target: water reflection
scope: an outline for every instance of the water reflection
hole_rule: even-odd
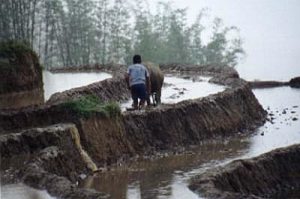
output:
[[[48,71],[43,71],[44,90],[45,92],[44,97],[45,95],[45,100],[48,100],[52,94],[57,93],[55,92],[60,92],[74,88],[83,86],[106,79],[112,77],[110,74],[102,72],[84,72],[70,73],[72,72],[64,73],[52,73]]]
[[[164,81],[164,85],[162,89],[162,94],[161,99],[162,103],[168,104],[177,103],[181,101],[190,99],[194,99],[207,96],[211,94],[217,93],[222,91],[226,88],[225,87],[220,85],[208,83],[210,77],[198,76],[191,78],[173,77],[175,76],[166,75]],[[131,107],[132,101],[133,100],[129,100],[129,101],[122,104],[121,105],[122,110],[125,110],[127,108]]]
[[[300,89],[296,89],[288,87],[278,87],[280,88],[266,89],[260,89],[254,90],[254,93],[259,100],[259,101],[268,112],[269,114],[270,121],[260,128],[259,128],[257,132],[257,136],[254,136],[251,141],[251,146],[248,151],[247,156],[255,156],[269,151],[275,148],[283,147],[288,146],[294,144],[300,143]]]
[[[191,148],[185,155],[174,155],[154,160],[145,160],[115,168],[110,171],[91,176],[81,183],[81,187],[91,188],[111,194],[112,198],[126,198],[130,199],[135,198],[151,199],[168,198],[200,198],[188,189],[187,184],[187,180],[196,174],[188,171],[196,171],[201,164],[201,169],[209,167],[224,159],[230,158],[237,154],[240,154],[245,148],[249,147],[249,143],[242,136],[228,140],[219,140],[209,143],[204,144],[196,148]]]
[[[55,199],[49,195],[46,191],[42,191],[31,188],[23,184],[13,184],[9,185],[0,185],[1,193],[0,198],[3,199]]]
[[[237,137],[226,140],[222,140],[204,144],[196,148],[192,149],[190,153],[183,155],[176,155],[155,160],[142,161],[128,165],[116,168],[111,171],[99,174],[88,178],[88,180],[82,183],[80,186],[89,187],[111,194],[115,198],[125,198],[129,199],[136,198],[161,198],[176,199],[187,198],[195,199],[200,197],[190,191],[187,186],[188,180],[195,175],[200,174],[211,168],[228,163],[235,159],[246,158],[253,157],[277,148],[291,145],[296,143],[300,143],[300,122],[299,118],[300,108],[300,90],[294,89],[287,87],[281,87],[271,89],[255,90],[254,92],[259,101],[268,112],[270,121],[261,127],[253,134],[249,136],[243,135],[238,135]]]
[[[102,72],[93,72],[63,73],[52,73],[48,71],[43,71],[44,90],[40,89],[35,89],[37,90],[16,93],[3,95],[0,95],[0,108],[18,108],[33,105],[43,104],[45,101],[49,99],[51,95],[57,92],[61,92],[67,90],[77,87],[85,86],[89,84],[113,77],[110,74]]]
[[[185,79],[177,77],[167,76],[166,75],[165,80],[165,82],[170,86],[168,86],[163,89],[162,96],[162,101],[165,103],[176,103],[180,101],[191,99],[195,99],[201,97],[203,97],[223,91],[225,87],[220,85],[208,83],[210,77],[197,76],[192,79]]]

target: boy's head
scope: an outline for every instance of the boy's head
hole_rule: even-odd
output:
[[[141,57],[140,55],[134,55],[133,58],[133,64],[140,64],[142,62]]]

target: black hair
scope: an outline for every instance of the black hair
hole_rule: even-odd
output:
[[[137,54],[138,55],[134,55],[133,58],[133,64],[140,64],[142,61],[141,56]]]

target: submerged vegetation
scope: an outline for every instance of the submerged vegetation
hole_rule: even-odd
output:
[[[219,18],[213,19],[209,25],[204,25],[203,20],[208,18],[205,10],[200,11],[194,23],[187,22],[187,9],[174,8],[171,1],[167,3],[157,3],[155,11],[150,10],[147,0],[97,0],[93,1],[87,0],[30,0],[28,1],[3,1],[0,6],[0,40],[14,39],[28,41],[37,53],[46,67],[87,65],[97,63],[105,64],[110,63],[131,64],[131,58],[133,54],[138,53],[142,55],[144,59],[156,63],[183,63],[204,65],[209,64],[215,64],[235,66],[240,58],[244,53],[241,40],[236,27],[226,27]],[[208,32],[210,33],[209,39],[205,40],[203,35]]]
[[[78,99],[63,103],[61,106],[64,108],[70,109],[80,115],[80,116],[87,117],[91,116],[94,113],[99,113],[106,117],[110,118],[114,118],[118,117],[121,113],[121,110],[119,104],[115,102],[101,102],[101,101],[97,96],[91,95],[87,95],[89,96],[85,96]]]

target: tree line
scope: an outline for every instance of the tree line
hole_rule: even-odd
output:
[[[157,63],[179,63],[204,65],[209,64],[216,64],[234,66],[238,63],[239,59],[244,53],[242,46],[242,41],[238,34],[232,35],[238,32],[237,27],[225,27],[221,19],[215,18],[210,25],[211,38],[207,41],[203,41],[203,33],[209,29],[203,25],[203,20],[206,16],[205,10],[200,11],[198,16],[192,24],[187,23],[187,9],[174,8],[172,2],[164,3],[157,3],[156,10],[150,11],[147,0],[20,0],[0,0],[0,40],[24,40],[38,53],[42,62],[46,67],[87,65],[97,63],[103,64],[112,63],[129,64],[134,53],[142,54],[143,59]]]

